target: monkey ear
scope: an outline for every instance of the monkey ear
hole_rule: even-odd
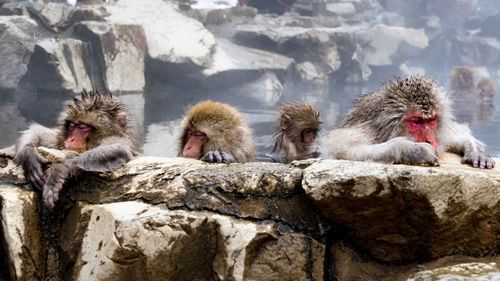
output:
[[[125,128],[127,126],[128,122],[128,116],[124,113],[119,113],[116,117],[118,124],[123,128]]]
[[[290,116],[288,116],[284,114],[283,114],[280,119],[280,129],[285,130],[289,127],[291,121],[289,117]]]

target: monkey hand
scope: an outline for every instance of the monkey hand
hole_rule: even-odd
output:
[[[69,175],[69,168],[66,164],[62,163],[58,163],[50,167],[47,171],[47,180],[43,188],[43,201],[46,207],[51,210],[55,207],[55,203],[58,201],[60,192],[66,179]]]
[[[490,169],[494,168],[495,164],[494,160],[484,151],[484,147],[471,144],[471,145],[466,146],[462,160],[462,163],[469,164],[476,168],[485,169]]]
[[[205,162],[214,163],[232,163],[236,162],[235,158],[230,154],[225,152],[219,151],[209,151],[199,160],[201,160]]]
[[[406,139],[395,138],[394,140],[399,139],[398,142],[399,149],[396,149],[396,158],[398,163],[412,165],[420,165],[439,166],[438,158],[431,144],[421,142],[417,143]]]
[[[34,147],[26,146],[18,156],[17,154],[15,161],[22,166],[26,179],[37,189],[41,190],[45,183],[46,179],[43,169],[43,165],[48,163],[50,161],[45,158],[39,155]]]

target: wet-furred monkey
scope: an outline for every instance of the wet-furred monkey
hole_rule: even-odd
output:
[[[16,154],[14,159],[17,164],[22,166],[26,177],[35,188],[43,190],[43,198],[45,205],[52,210],[59,198],[59,194],[66,180],[77,175],[83,171],[94,172],[105,172],[110,171],[124,164],[138,153],[128,127],[129,117],[121,103],[113,99],[111,93],[85,92],[81,96],[74,99],[60,115],[58,127],[53,129],[37,124],[32,124],[27,130],[22,133],[15,146]],[[59,163],[53,163],[44,174],[43,166],[50,161],[40,155],[37,150],[37,146],[41,146],[75,152],[71,154]]]
[[[282,105],[280,109],[276,126],[274,130],[273,141],[273,149],[270,156],[274,162],[289,163],[295,160],[301,160],[311,158],[317,158],[319,155],[318,147],[316,139],[321,127],[321,122],[319,117],[319,113],[312,105],[301,102],[287,102]]]
[[[252,137],[252,133],[244,119],[238,110],[233,107],[223,103],[207,100],[209,101],[203,101],[189,108],[182,123],[178,149],[178,156],[188,158],[199,159],[206,162],[219,163],[247,162],[255,160],[255,150]]]
[[[363,95],[354,102],[353,107],[341,123],[339,128],[332,131],[326,138],[323,144],[326,156],[340,159],[421,165],[438,166],[438,154],[446,151],[461,155],[464,163],[468,163],[475,167],[490,169],[494,167],[495,163],[486,151],[485,145],[473,137],[470,130],[466,125],[457,123],[451,112],[448,98],[432,78],[425,76],[413,76],[404,78],[397,78],[387,83],[377,91]]]

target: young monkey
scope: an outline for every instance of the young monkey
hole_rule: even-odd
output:
[[[282,105],[280,109],[278,118],[273,137],[273,149],[270,156],[273,162],[289,163],[295,160],[300,160],[319,157],[318,146],[316,140],[318,133],[321,128],[321,122],[319,117],[319,113],[312,105],[301,102],[287,102]]]
[[[203,101],[191,107],[187,112],[181,126],[181,132],[178,149],[178,156],[182,157],[198,159],[206,162],[217,163],[249,162],[254,160],[255,156],[255,150],[251,131],[247,124],[237,109],[224,103],[209,101]]]

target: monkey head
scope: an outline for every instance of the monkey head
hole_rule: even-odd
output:
[[[127,127],[128,117],[123,105],[119,102],[113,99],[111,93],[102,93],[95,91],[91,92],[83,92],[79,98],[76,96],[59,118],[59,134],[57,137],[58,148],[81,152],[97,147],[104,138],[115,136],[120,137],[128,135]]]
[[[473,91],[475,86],[475,78],[473,70],[467,67],[455,67],[452,71],[450,77],[450,85],[452,90],[457,91]]]
[[[289,102],[281,105],[276,131],[275,129],[275,134],[282,134],[284,138],[293,143],[296,149],[299,154],[316,149],[316,138],[321,126],[321,122],[319,118],[319,113],[312,105],[298,102]]]
[[[187,112],[181,126],[181,132],[178,150],[178,156],[197,159],[201,158],[211,151],[217,151],[231,154],[237,162],[246,162],[253,159],[255,152],[250,129],[239,112],[235,108],[223,103],[211,101],[203,101],[191,107]]]
[[[449,116],[448,110],[449,106],[443,92],[430,77],[416,76],[402,79],[398,78],[386,84],[384,89],[385,93],[382,111],[385,114],[379,114],[377,122],[385,142],[392,137],[405,136],[416,142],[425,142],[431,144],[436,152],[439,146],[437,138],[437,133],[440,126],[440,119],[444,116]]]
[[[481,101],[491,101],[493,98],[494,94],[496,90],[495,84],[489,79],[481,79],[478,83],[477,87],[479,91],[479,97]]]

